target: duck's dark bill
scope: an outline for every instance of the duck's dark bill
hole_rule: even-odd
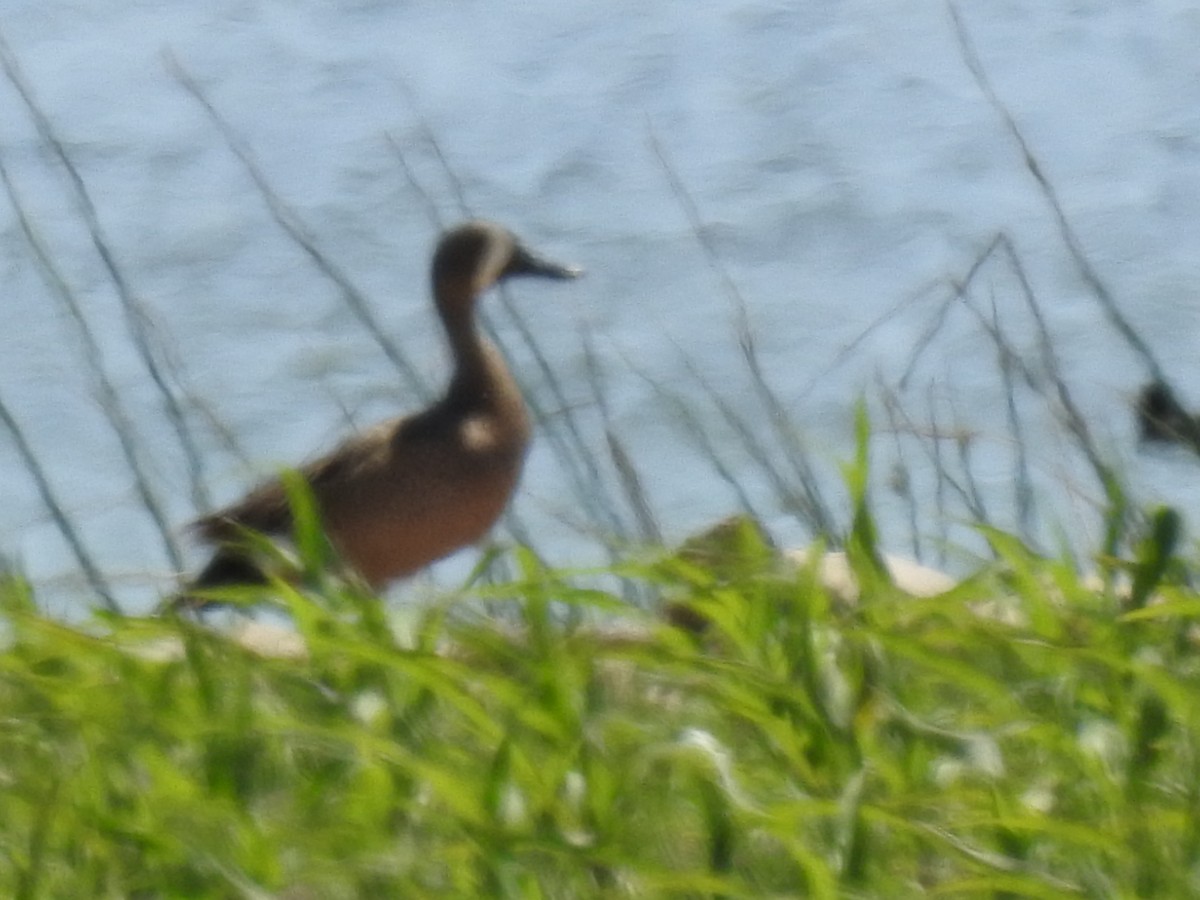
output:
[[[576,278],[583,274],[583,270],[576,266],[559,264],[539,257],[520,247],[513,255],[503,274],[510,276],[528,275],[563,280]]]

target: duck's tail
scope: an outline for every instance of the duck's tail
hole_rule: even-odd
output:
[[[204,592],[211,589],[266,585],[270,582],[261,565],[249,556],[245,551],[233,546],[226,546],[218,549],[207,564],[196,576],[189,580],[179,592],[165,600],[159,610],[166,612],[199,612],[234,605],[204,596]]]

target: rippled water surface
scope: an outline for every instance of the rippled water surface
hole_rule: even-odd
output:
[[[911,552],[909,506],[887,489],[897,453],[880,395],[893,390],[918,431],[957,426],[974,434],[970,464],[991,517],[1014,522],[1014,438],[991,324],[1044,377],[1036,327],[1011,263],[987,263],[962,302],[945,304],[989,241],[1006,234],[1045,319],[1068,383],[1100,446],[1124,464],[1140,500],[1195,505],[1200,467],[1181,453],[1140,453],[1127,406],[1147,372],[1104,315],[1004,120],[970,73],[947,5],[860,0],[838,3],[597,4],[434,2],[136,4],[5,1],[0,30],[36,102],[84,181],[111,257],[145,317],[142,326],[200,444],[206,498],[189,489],[187,462],[71,183],[10,79],[0,79],[0,160],[31,227],[93,328],[150,481],[172,523],[183,524],[201,502],[229,500],[257,474],[310,455],[349,429],[419,402],[335,287],[273,219],[264,197],[212,119],[168,70],[173,57],[232,128],[304,232],[368,296],[375,314],[430,385],[444,377],[444,352],[426,301],[427,259],[438,227],[471,212],[504,221],[546,253],[584,264],[589,277],[573,286],[516,284],[511,296],[565,394],[555,397],[513,321],[492,302],[493,319],[533,397],[551,416],[532,456],[516,512],[556,562],[595,562],[596,546],[570,526],[589,525],[546,433],[574,414],[600,459],[608,458],[584,341],[592,342],[614,430],[634,461],[668,540],[736,509],[739,502],[663,392],[686,401],[710,430],[714,448],[783,541],[806,536],[711,400],[706,384],[739,409],[755,433],[774,439],[737,340],[741,301],[763,374],[796,422],[825,478],[851,453],[854,399],[872,397],[879,505],[894,549]],[[985,70],[1053,187],[1087,257],[1174,382],[1200,404],[1197,321],[1200,310],[1200,14],[1190,2],[1072,3],[961,2],[959,12]],[[89,550],[132,607],[149,603],[173,568],[136,492],[74,323],[22,230],[10,197],[0,197],[0,394]],[[0,433],[0,541],[61,610],[78,601],[77,565],[48,514],[10,432]],[[1087,537],[1098,491],[1047,404],[1019,388],[1021,426],[1051,545],[1056,525]],[[936,552],[938,502],[962,519],[917,442],[902,443],[926,550]]]

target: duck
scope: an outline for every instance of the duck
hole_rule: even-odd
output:
[[[352,436],[326,454],[298,468],[313,494],[326,536],[340,563],[378,591],[485,537],[506,508],[520,477],[532,434],[531,418],[518,386],[498,348],[479,331],[476,312],[480,296],[506,279],[524,277],[571,281],[582,274],[580,267],[555,263],[532,252],[508,229],[491,221],[472,220],[444,232],[438,241],[431,265],[432,299],[452,356],[453,371],[444,394],[427,409],[378,424]],[[283,479],[275,478],[262,483],[239,500],[192,522],[192,531],[216,549],[207,565],[185,586],[173,607],[202,608],[217,604],[194,597],[197,590],[267,582],[267,577],[247,548],[247,532],[287,538],[294,524]]]
[[[1200,416],[1186,410],[1178,399],[1172,387],[1162,379],[1155,379],[1142,388],[1135,403],[1135,413],[1139,429],[1140,440],[1148,442],[1186,444],[1200,454]]]

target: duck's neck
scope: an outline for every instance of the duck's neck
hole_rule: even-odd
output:
[[[473,407],[497,404],[505,405],[521,401],[503,360],[496,349],[480,332],[476,323],[474,298],[466,293],[471,290],[470,284],[452,282],[435,285],[438,295],[438,309],[447,337],[454,363],[454,372],[446,400],[454,406]]]

